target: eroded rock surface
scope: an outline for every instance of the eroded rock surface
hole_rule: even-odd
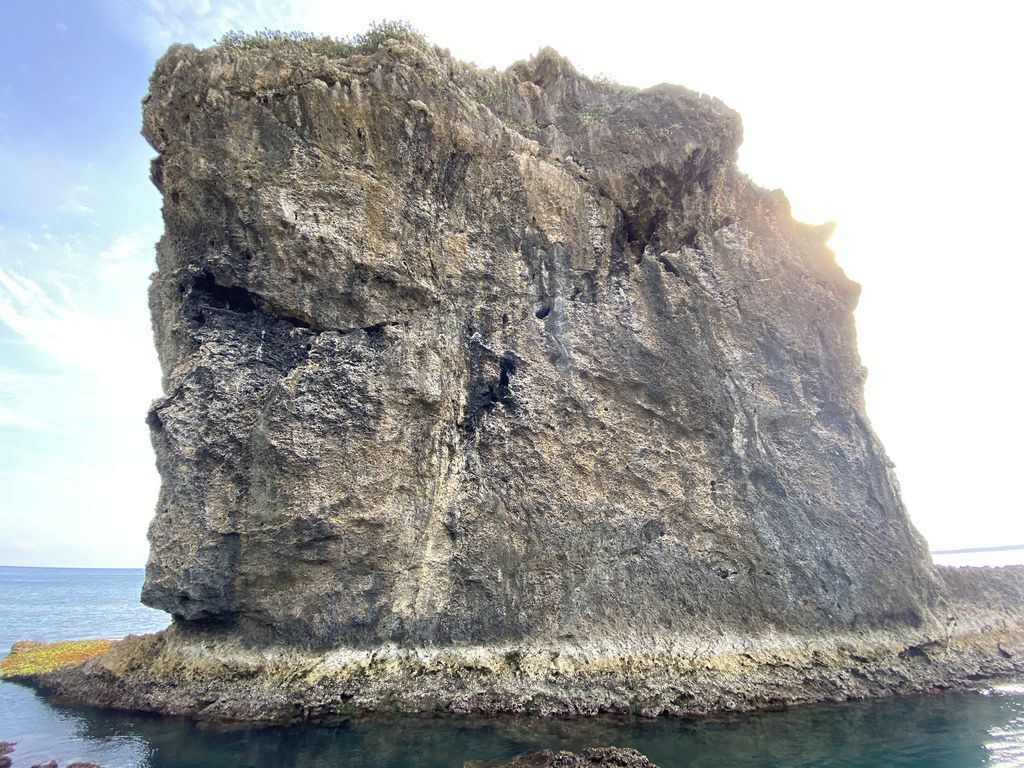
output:
[[[825,245],[827,230],[793,222],[783,196],[756,188],[735,169],[740,119],[720,102],[671,85],[639,91],[588,81],[550,50],[503,73],[478,71],[424,47],[392,40],[375,53],[345,58],[175,47],[157,64],[145,108],[144,133],[158,152],[153,178],[163,193],[166,227],[150,296],[167,394],[149,413],[163,483],[143,599],[184,622],[227,623],[248,638],[318,647],[636,638],[946,625],[948,611],[921,539],[907,520],[887,460],[865,417],[852,314],[858,293]]]
[[[162,481],[143,600],[174,615],[175,627],[160,637],[123,642],[104,657],[49,675],[47,685],[62,696],[107,705],[234,719],[298,719],[354,710],[683,714],[951,687],[1022,672],[1022,571],[939,574],[908,519],[889,463],[865,416],[852,313],[859,293],[825,245],[830,229],[795,222],[781,193],[761,190],[736,170],[740,118],[717,100],[668,84],[640,91],[587,79],[550,49],[503,72],[480,71],[426,45],[391,40],[372,53],[333,58],[296,50],[252,51],[174,46],[157,64],[143,116],[166,218],[150,300],[166,392],[148,415]]]

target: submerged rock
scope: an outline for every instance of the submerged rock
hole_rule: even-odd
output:
[[[942,576],[907,518],[889,462],[865,415],[852,312],[859,293],[825,244],[831,229],[794,222],[783,194],[757,188],[736,169],[740,118],[719,101],[672,85],[636,90],[586,78],[550,49],[503,72],[478,70],[413,39],[338,58],[288,44],[262,49],[172,47],[156,66],[144,112],[144,134],[158,152],[151,175],[163,195],[165,226],[150,301],[166,393],[148,414],[162,485],[143,600],[174,615],[173,631],[122,644],[103,657],[48,679],[63,695],[109,705],[248,719],[290,719],[366,709],[561,712],[698,712],[926,689],[1020,671],[1020,634],[1022,573]],[[1013,596],[999,615],[978,613],[965,580]]]
[[[13,764],[13,760],[10,755],[15,751],[14,749],[17,743],[11,742],[0,741],[0,768],[11,768]],[[66,768],[102,768],[102,766],[89,762],[76,761],[67,764]],[[59,763],[55,760],[50,760],[46,762],[32,765],[31,768],[59,768]]]
[[[565,751],[555,752],[547,750],[514,758],[495,767],[496,768],[587,768],[594,767],[643,768],[659,768],[638,751],[626,748],[605,747],[587,749],[578,754]],[[466,764],[468,768],[473,764]]]

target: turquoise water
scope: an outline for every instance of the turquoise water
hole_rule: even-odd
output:
[[[334,768],[456,768],[469,760],[493,761],[544,747],[573,749],[608,744],[636,747],[665,768],[923,768],[1024,767],[1024,686],[1007,686],[982,694],[953,694],[791,709],[784,712],[710,720],[593,720],[368,718],[334,724],[285,728],[217,728],[180,720],[50,706],[30,689],[0,682],[0,740],[16,741],[15,768],[27,767],[46,759],[95,761],[109,768],[230,768],[234,766],[288,766]],[[0,568],[0,653],[16,638],[64,639],[85,634],[100,637],[157,629],[165,623],[164,615],[136,605],[142,571],[94,571]]]

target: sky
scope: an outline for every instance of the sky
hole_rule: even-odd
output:
[[[141,101],[154,63],[172,41],[207,46],[228,29],[285,29],[348,36],[381,19],[404,19],[460,58],[500,69],[550,44],[585,72],[642,87],[668,81],[716,95],[744,116],[740,169],[764,187],[784,189],[798,218],[812,223],[837,222],[831,244],[842,267],[864,287],[856,316],[861,357],[868,370],[867,413],[894,463],[911,519],[935,549],[1024,544],[1024,505],[1013,481],[1024,459],[1021,372],[1024,247],[1016,229],[1024,217],[1024,105],[1022,99],[1024,4],[1009,2],[695,2],[607,4],[534,2],[472,3],[215,0],[40,0],[5,4],[0,31],[0,564],[135,567],[147,559],[146,533],[159,485],[144,419],[149,402],[161,393],[145,295],[161,228],[159,195],[148,180],[149,148],[139,134]]]

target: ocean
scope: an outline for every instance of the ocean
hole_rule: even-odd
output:
[[[219,768],[281,766],[311,768],[460,768],[468,761],[492,762],[541,748],[574,749],[611,744],[636,747],[664,768],[1024,768],[1024,685],[999,686],[984,693],[919,696],[871,702],[795,707],[787,711],[707,719],[603,719],[582,721],[517,718],[362,718],[326,725],[282,727],[218,727],[180,719],[54,706],[28,688],[0,681],[0,740],[15,741],[14,768],[26,768],[53,758],[61,764],[83,759],[111,768]],[[142,570],[0,568],[0,656],[18,639],[51,640],[116,636],[157,630],[166,625],[167,616],[138,604]]]

